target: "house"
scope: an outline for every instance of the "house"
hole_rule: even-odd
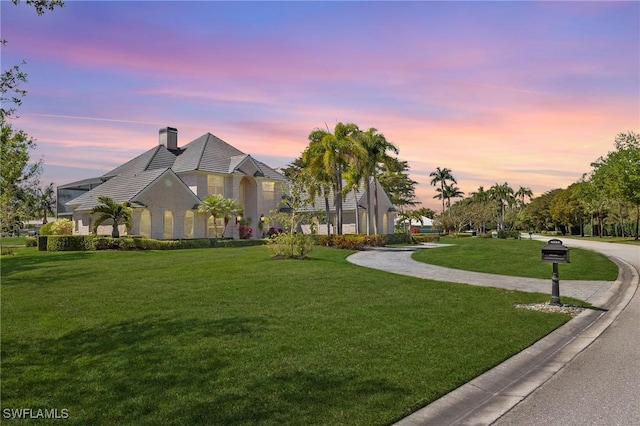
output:
[[[207,213],[198,213],[197,207],[206,196],[216,194],[239,201],[244,210],[243,218],[251,221],[254,239],[262,237],[258,226],[261,219],[280,207],[280,201],[289,188],[286,177],[274,169],[244,153],[209,132],[183,146],[178,146],[178,130],[168,127],[159,130],[158,145],[101,176],[58,186],[57,193],[59,218],[70,218],[74,223],[74,235],[86,235],[92,233],[94,219],[91,210],[99,204],[98,198],[102,196],[111,198],[117,203],[130,202],[133,208],[132,228],[127,232],[121,224],[120,235],[139,235],[159,239],[184,239],[214,237],[239,237],[239,231],[235,219],[225,225],[223,217],[215,220]],[[343,233],[394,233],[395,208],[378,182],[372,179],[368,185],[362,184],[343,198]],[[373,225],[373,213],[367,212],[367,190],[373,191],[376,185],[378,194],[378,223]],[[309,210],[325,211],[324,198],[318,197]],[[334,199],[330,196],[330,222],[335,224],[336,214]],[[107,222],[98,228],[98,234],[111,234],[111,224]],[[318,226],[318,233],[326,233],[326,226]]]
[[[244,218],[252,220],[252,228],[256,228],[261,217],[277,207],[283,193],[286,189],[286,178],[274,169],[244,153],[209,132],[181,147],[178,144],[178,131],[174,127],[160,128],[158,145],[99,177],[58,186],[59,216],[72,219],[74,223],[74,234],[85,235],[92,232],[92,219],[91,210],[98,205],[98,196],[111,197],[116,203],[131,202],[133,209],[133,222],[129,234],[161,239],[176,239],[226,236],[237,238],[239,229],[233,219],[226,227],[222,218],[215,220],[208,214],[198,212],[197,208],[203,198],[209,195],[216,194],[239,200],[244,209]],[[111,225],[107,223],[97,229],[99,234],[110,234]],[[123,236],[127,233],[122,225],[120,231]],[[253,237],[261,237],[257,231]]]
[[[386,193],[378,181],[371,178],[369,184],[361,183],[356,190],[351,191],[343,197],[342,205],[343,213],[343,234],[361,233],[366,234],[387,234],[394,233],[394,225],[397,215],[396,210]],[[335,233],[334,228],[336,221],[336,214],[335,199],[332,192],[328,198],[330,216],[329,220],[331,233]],[[316,211],[324,213],[326,209],[324,197],[318,196],[313,199],[313,204],[304,209],[308,211]],[[371,209],[374,210],[374,191],[377,185],[378,213],[377,223],[375,223],[375,213],[367,211],[368,205],[367,198],[369,190],[371,194]],[[327,224],[315,226],[318,234],[327,235]],[[306,233],[310,232],[311,226],[303,226],[302,231]]]

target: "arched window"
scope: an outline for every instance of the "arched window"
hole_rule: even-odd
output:
[[[163,224],[163,238],[166,239],[170,239],[174,238],[173,230],[174,226],[173,219],[173,214],[170,210],[166,210],[164,213]]]
[[[148,209],[144,209],[141,213],[140,220],[140,235],[144,237],[151,237],[151,214],[149,210]]]
[[[194,213],[192,210],[188,210],[185,212],[184,223],[184,238],[190,239],[193,238],[194,230]]]

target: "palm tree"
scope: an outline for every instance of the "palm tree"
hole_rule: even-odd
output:
[[[353,137],[358,131],[358,127],[351,123],[345,124],[340,122],[336,124],[333,134],[329,130],[316,129],[309,134],[310,143],[303,153],[303,162],[310,169],[310,173],[319,181],[331,186],[336,208],[336,230],[338,234],[342,234],[342,218],[343,214],[342,201],[344,196],[343,183],[343,173],[350,162],[357,158],[360,151],[359,145],[355,142]],[[327,201],[328,194],[324,193]]]
[[[449,181],[454,184],[458,184],[456,180],[453,176],[450,169],[446,168],[442,169],[437,166],[436,170],[429,175],[433,179],[429,182],[433,186],[441,185],[437,190],[438,194],[432,198],[442,199],[442,213],[445,209],[445,199],[447,198],[445,192],[445,186]]]
[[[485,232],[485,209],[490,200],[490,191],[485,191],[484,187],[480,186],[477,191],[470,194],[472,203],[477,203],[479,206],[479,223],[481,232]]]
[[[204,198],[197,208],[200,213],[209,213],[213,218],[215,235],[218,236],[217,218],[224,218],[225,230],[231,217],[239,215],[243,213],[243,209],[238,200],[230,198],[226,198],[218,194],[210,195]]]
[[[459,198],[463,197],[464,193],[454,184],[450,184],[452,185],[445,185],[444,188],[443,196],[445,196],[447,200],[447,208],[451,208],[451,198]]]
[[[132,225],[132,218],[133,210],[130,202],[126,201],[123,203],[116,203],[111,197],[100,196],[97,201],[102,204],[96,206],[91,210],[91,214],[99,213],[100,214],[93,226],[93,232],[96,233],[99,226],[106,221],[112,220],[112,238],[117,238],[120,236],[118,226],[123,223],[128,231]]]
[[[387,154],[388,150],[398,155],[399,150],[393,143],[389,142],[384,135],[377,132],[377,129],[371,127],[365,132],[359,132],[356,137],[357,141],[362,147],[362,155],[359,159],[362,163],[362,177],[368,189],[370,188],[370,181],[373,176],[374,191],[373,212],[373,217],[371,215],[372,210],[371,201],[371,191],[367,190],[367,206],[369,219],[368,224],[368,234],[371,222],[373,218],[373,233],[377,235],[377,227],[379,215],[378,208],[378,179],[379,165],[388,162],[392,158]]]
[[[533,193],[531,189],[527,187],[524,187],[520,186],[518,190],[514,193],[514,196],[520,200],[520,210],[521,212],[525,205],[525,198],[529,198],[530,201],[533,196]]]
[[[54,214],[53,207],[55,200],[54,196],[55,192],[53,189],[53,183],[50,183],[44,190],[39,188],[37,190],[35,201],[35,210],[38,214],[42,214],[42,224],[44,225],[48,222],[47,218],[48,214]]]
[[[506,207],[511,205],[515,199],[513,190],[506,181],[504,184],[500,185],[496,183],[496,184],[491,187],[489,191],[490,195],[490,198],[498,202],[500,207],[499,222],[499,230],[505,230],[505,217]]]

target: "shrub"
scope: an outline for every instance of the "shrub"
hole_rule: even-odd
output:
[[[505,239],[510,238],[519,239],[520,237],[520,231],[514,230],[509,231],[503,230],[499,230],[498,233],[498,238]]]
[[[10,248],[2,248],[0,251],[0,255],[4,256],[7,255],[13,255],[14,253],[12,249]]]
[[[223,240],[216,240],[213,247],[246,247],[251,246],[262,245],[266,244],[266,240],[252,240],[254,239],[240,240],[227,239]]]
[[[404,233],[398,233],[390,234],[386,235],[386,238],[387,244],[406,244],[410,242],[409,237],[406,232],[402,232]],[[425,235],[423,234],[417,234],[420,235]]]
[[[39,230],[39,235],[45,235],[43,236],[49,235],[53,235],[52,228],[52,227],[55,222],[49,222],[47,223],[42,225]]]
[[[437,234],[417,234],[412,236],[413,237],[413,241],[417,243],[428,243],[435,242],[439,241],[441,235]]]
[[[273,257],[280,258],[295,258],[304,259],[312,249],[314,244],[313,239],[311,236],[303,234],[288,234],[283,233],[276,235],[268,240],[268,246]]]
[[[38,238],[34,237],[28,237],[27,235],[25,242],[25,246],[28,247],[37,247],[38,245]]]
[[[320,244],[341,249],[356,250],[361,250],[366,246],[382,246],[386,245],[387,241],[385,236],[381,235],[346,234],[344,235],[340,235],[320,236]]]
[[[73,231],[73,222],[68,219],[59,219],[51,223],[51,229],[52,235],[72,235]]]
[[[472,237],[473,235],[472,233],[458,232],[456,233],[451,233],[450,236],[456,238],[463,238]]]
[[[198,239],[190,239],[180,240],[179,248],[182,249],[205,248],[213,247],[215,244],[215,239],[211,238],[212,239],[206,238],[202,238]]]
[[[278,228],[270,227],[267,233],[268,236],[271,237],[274,235],[280,234],[284,231],[283,230],[282,228]]]
[[[136,249],[136,244],[133,237],[122,237],[116,238],[101,236],[93,238],[93,245],[95,250],[121,250]]]
[[[93,249],[92,239],[95,237],[91,235],[62,236],[52,235],[46,237],[46,251],[85,251]]]
[[[253,229],[247,225],[243,225],[245,224],[239,226],[239,238],[242,239],[247,239],[251,237],[253,232]]]

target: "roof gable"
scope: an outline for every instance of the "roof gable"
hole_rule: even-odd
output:
[[[116,176],[95,188],[66,203],[66,205],[73,207],[76,210],[90,210],[99,204],[98,198],[102,196],[111,198],[117,203],[122,203],[126,201],[132,202],[137,195],[166,173],[173,173],[169,168],[152,170],[139,173],[125,174]]]
[[[163,145],[158,145],[153,148],[143,153],[120,166],[119,166],[103,175],[103,177],[108,177],[131,173],[138,173],[150,170],[171,168],[175,161],[177,155],[168,150]]]

